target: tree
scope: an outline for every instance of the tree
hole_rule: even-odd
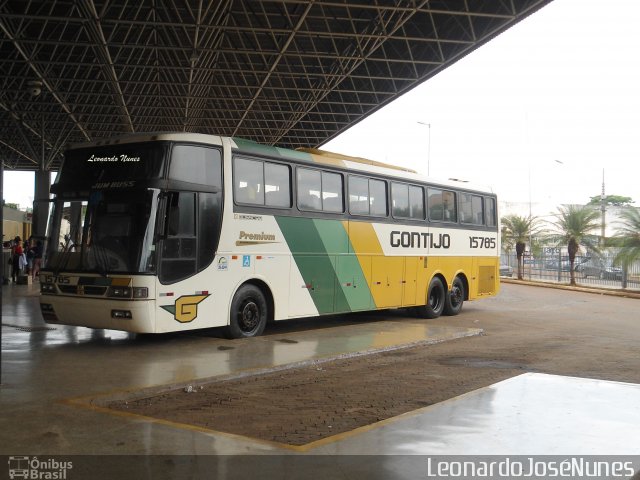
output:
[[[630,197],[623,196],[617,195],[606,195],[604,199],[604,204],[607,206],[630,206],[635,201]],[[603,203],[600,195],[590,197],[589,205],[595,205],[599,206]]]
[[[635,208],[628,208],[620,212],[622,226],[618,228],[615,237],[620,243],[620,250],[613,260],[613,264],[622,266],[624,272],[628,271],[629,266],[640,259],[640,210]]]
[[[509,256],[515,245],[509,235],[506,227],[502,223],[501,230],[501,247],[503,251]]]
[[[518,263],[517,268],[518,279],[523,280],[523,254],[525,250],[527,239],[537,231],[537,219],[534,217],[523,217],[513,214],[502,217],[502,239],[509,245],[515,244]]]
[[[556,240],[559,246],[563,244],[567,244],[570,266],[570,285],[576,285],[575,278],[575,258],[580,246],[584,245],[594,252],[599,254],[598,242],[599,237],[590,233],[600,227],[598,220],[600,217],[600,212],[592,207],[588,206],[581,206],[571,205],[564,207],[558,207],[557,220],[552,223],[558,233],[551,236],[552,240]]]

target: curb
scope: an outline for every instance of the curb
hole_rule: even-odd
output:
[[[640,292],[634,292],[626,290],[616,290],[601,288],[596,288],[577,286],[547,282],[527,280],[520,280],[509,278],[503,278],[501,277],[499,282],[504,283],[549,288],[595,294],[627,298],[640,299]]]

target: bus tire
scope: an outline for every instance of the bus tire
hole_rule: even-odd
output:
[[[457,315],[461,310],[464,302],[465,292],[464,282],[459,277],[455,277],[453,281],[451,290],[447,293],[443,311],[444,315],[451,316]]]
[[[263,293],[259,288],[253,285],[247,284],[240,287],[234,296],[231,304],[229,325],[226,328],[226,336],[232,339],[252,337],[261,335],[265,328],[268,316],[268,305]]]
[[[446,290],[440,278],[434,277],[430,282],[426,297],[426,305],[417,307],[415,310],[419,317],[429,319],[433,319],[437,318],[442,314],[446,300]]]

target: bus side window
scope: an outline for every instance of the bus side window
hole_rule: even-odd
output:
[[[424,220],[424,196],[422,187],[393,182],[391,184],[391,193],[392,213],[394,217],[407,218],[419,220]]]
[[[222,185],[221,166],[221,153],[219,149],[190,145],[174,145],[172,152],[171,164],[169,171],[169,178],[189,182],[219,187]]]
[[[349,176],[349,209],[351,214],[387,217],[387,206],[386,181],[379,180],[356,176]]]
[[[265,206],[282,207],[291,208],[291,178],[290,167],[283,165],[266,162],[264,164]]]
[[[486,225],[494,228],[497,224],[496,213],[496,203],[494,198],[485,198],[485,210],[487,218]]]
[[[236,202],[246,204],[261,205],[265,205],[264,188],[264,177],[263,162],[239,158],[234,158],[234,194]]]
[[[442,194],[444,220],[450,222],[457,222],[456,207],[456,193],[449,191],[443,191]]]
[[[480,225],[484,225],[483,199],[481,196],[464,193],[460,193],[460,215],[462,223]]]
[[[348,184],[349,186],[349,209],[351,214],[362,215],[369,215],[369,198],[368,181],[365,177],[349,176]]]
[[[322,206],[321,194],[322,190],[321,172],[317,170],[313,170],[304,168],[298,168],[297,173],[297,184],[298,188],[297,199],[298,208],[302,210],[309,210],[322,211]]]
[[[339,174],[327,172],[323,171],[321,175],[322,185],[322,210],[325,212],[330,212],[341,213],[344,211],[343,198],[343,183],[342,176]]]
[[[387,216],[387,205],[386,184],[384,181],[380,180],[369,179],[369,187],[370,215],[385,217]]]
[[[456,200],[454,192],[433,188],[429,187],[428,191],[429,217],[431,221],[457,222],[456,207]],[[465,212],[461,210],[460,216],[464,223]]]

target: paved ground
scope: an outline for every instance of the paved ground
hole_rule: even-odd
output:
[[[380,312],[278,323],[262,337],[240,341],[225,340],[214,331],[139,337],[121,332],[43,325],[39,312],[36,286],[13,286],[2,289],[2,381],[0,391],[0,460],[5,467],[10,456],[36,456],[40,460],[59,460],[73,454],[73,470],[67,478],[215,478],[408,479],[425,478],[425,455],[588,455],[599,454],[634,455],[640,442],[640,375],[638,299],[605,296],[576,291],[507,284],[497,298],[467,304],[461,316],[427,321],[403,316],[398,312]],[[189,401],[200,399],[205,391],[216,393],[196,412],[194,404],[183,404],[191,419],[217,412],[242,435],[226,434],[214,415],[210,428],[192,427],[103,408],[105,398],[129,398],[143,389],[167,391],[167,385],[182,386],[224,379],[236,378],[189,395]],[[445,398],[527,370],[629,382],[633,384],[529,373],[441,402]],[[306,441],[326,435],[327,430],[349,429],[405,410],[414,410],[406,415],[302,445]],[[396,348],[420,341],[420,347],[370,355],[371,349]],[[428,341],[458,337],[456,341],[427,345]],[[307,365],[301,370],[290,369],[291,363]],[[257,377],[257,371],[281,371]],[[289,442],[287,446],[258,438]],[[329,359],[351,357],[334,363]]]
[[[114,402],[111,407],[119,410],[290,445],[302,445],[330,436],[374,423],[445,400],[477,388],[489,385],[522,372],[516,368],[478,368],[462,365],[450,365],[433,358],[429,348],[419,347],[338,361],[265,375],[209,384],[190,392],[182,388],[166,394],[136,401]]]
[[[292,445],[300,445],[438,402],[527,371],[640,383],[640,307],[640,300],[517,285],[504,285],[500,297],[467,304],[459,317],[443,317],[431,323],[484,328],[485,335],[438,344],[344,360],[308,367],[207,385],[191,393],[179,390],[156,397],[116,404],[111,407],[144,415]],[[285,323],[266,333],[279,336],[299,326]]]

